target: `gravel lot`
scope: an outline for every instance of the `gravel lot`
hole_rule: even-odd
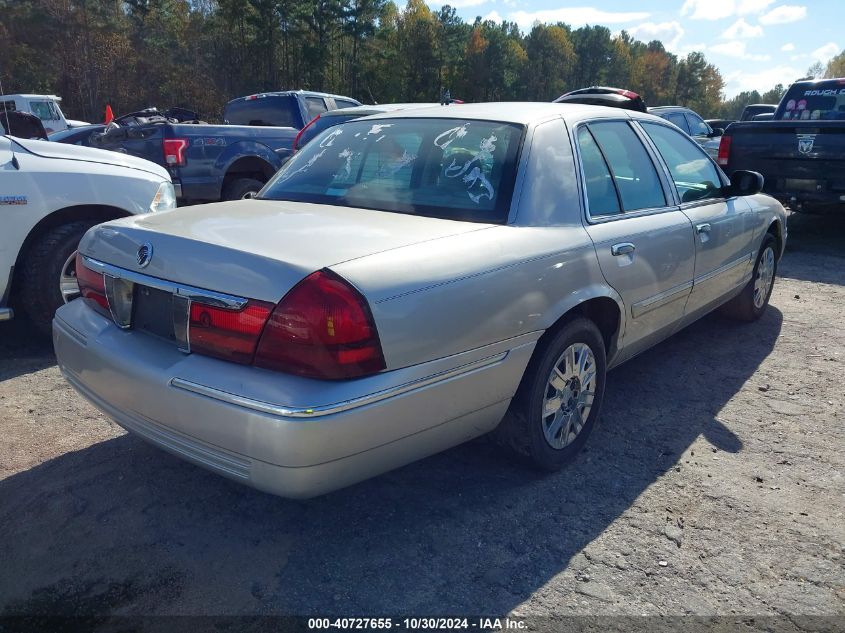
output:
[[[0,614],[457,614],[524,615],[621,614],[783,615],[812,614],[845,617],[845,388],[845,219],[791,217],[790,240],[767,315],[755,325],[742,325],[711,315],[610,374],[603,421],[574,465],[552,477],[519,469],[487,441],[477,441],[337,493],[304,502],[287,501],[245,488],[181,461],[126,434],[74,393],[59,376],[50,346],[30,334],[21,322],[0,325]]]

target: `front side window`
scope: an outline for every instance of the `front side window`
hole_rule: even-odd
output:
[[[662,186],[653,163],[641,141],[628,123],[621,120],[588,124],[593,137],[599,146],[612,175],[612,179],[618,193],[623,211],[627,212],[666,206],[666,201]]]
[[[664,125],[645,122],[640,122],[643,128],[654,143],[669,168],[674,183],[682,202],[691,202],[697,200],[722,197],[722,181],[715,166],[700,146],[675,130]]]
[[[32,101],[30,105],[32,113],[33,114],[43,121],[50,121],[55,120],[58,118],[55,114],[54,110],[50,107],[52,103],[48,101]]]
[[[292,158],[265,187],[261,197],[265,199],[312,202],[467,221],[502,223],[506,222],[513,189],[517,152],[524,128],[514,124],[454,119],[385,119],[353,120],[324,131]]]

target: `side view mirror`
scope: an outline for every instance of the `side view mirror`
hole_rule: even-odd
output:
[[[730,185],[724,189],[727,196],[744,196],[753,195],[761,192],[764,185],[764,178],[760,173],[747,170],[736,170],[730,176]]]
[[[722,128],[712,128],[711,134],[707,135],[711,138],[722,136],[724,133],[724,129]]]

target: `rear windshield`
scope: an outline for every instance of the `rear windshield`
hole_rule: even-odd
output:
[[[292,96],[270,96],[240,99],[228,103],[224,113],[224,121],[229,124],[236,125],[288,127],[300,127],[298,108],[297,104]]]
[[[330,204],[467,221],[502,223],[506,221],[513,187],[517,155],[523,131],[521,126],[506,123],[452,119],[391,119],[351,121],[325,131],[294,156],[263,189],[261,198]]]
[[[775,119],[780,120],[845,120],[845,80],[834,80],[827,82],[820,82],[813,85],[806,85],[792,86],[780,102]]]
[[[322,116],[311,124],[303,133],[298,142],[296,149],[300,149],[316,137],[320,132],[349,120],[362,117],[359,114],[354,114],[352,115]]]

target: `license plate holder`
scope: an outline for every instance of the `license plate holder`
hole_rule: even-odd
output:
[[[178,344],[174,326],[174,297],[173,293],[142,285],[135,284],[133,323],[133,328]]]

